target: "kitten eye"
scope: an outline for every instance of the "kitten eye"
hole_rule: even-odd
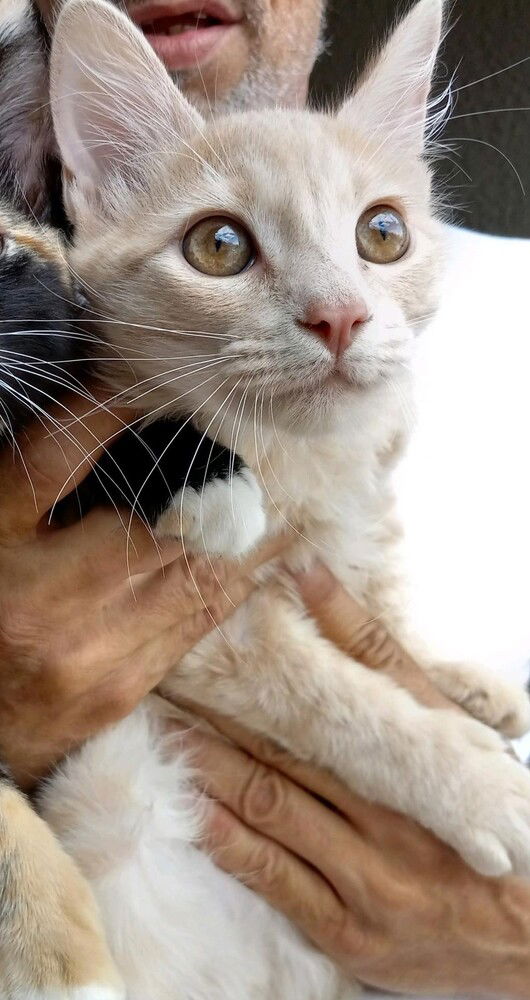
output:
[[[385,205],[377,205],[365,211],[361,216],[357,224],[356,233],[357,251],[362,258],[373,263],[383,264],[396,261],[406,253],[410,243],[410,236],[404,220],[397,210]]]
[[[240,273],[253,262],[255,255],[253,244],[250,236],[243,226],[232,220],[219,217],[212,217],[200,221],[186,234],[182,247],[184,257],[192,267],[205,274],[218,277],[232,276]]]

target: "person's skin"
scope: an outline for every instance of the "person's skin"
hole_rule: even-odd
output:
[[[255,108],[263,104],[280,103],[293,106],[305,103],[307,95],[309,76],[319,50],[323,9],[321,0],[216,0],[215,12],[223,17],[225,27],[219,40],[211,46],[190,48],[198,15],[210,12],[209,0],[196,0],[195,10],[189,16],[189,31],[184,44],[182,35],[169,38],[153,31],[162,12],[167,24],[189,6],[186,0],[125,0],[123,6],[144,31],[173,76],[184,89],[188,97],[205,109]],[[64,0],[36,0],[47,25],[51,26]]]
[[[348,975],[374,988],[405,993],[524,1000],[530,999],[530,883],[516,878],[488,879],[469,869],[455,852],[411,820],[358,798],[329,774],[296,761],[265,740],[259,739],[223,717],[208,714],[208,721],[229,741],[196,730],[178,734],[177,745],[189,747],[193,762],[212,801],[207,813],[205,840],[218,865],[256,891],[290,919],[319,948],[340,965]]]
[[[456,853],[412,820],[361,799],[326,772],[294,760],[286,752],[224,717],[190,705],[211,727],[206,731],[188,726],[184,732],[176,723],[175,748],[188,750],[204,791],[210,796],[203,843],[223,870],[237,877],[291,919],[312,942],[341,966],[348,975],[374,988],[405,993],[524,1000],[530,999],[530,883],[516,878],[488,879],[469,869]],[[347,653],[404,685],[428,706],[453,707],[430,684],[416,664],[348,594],[323,566],[297,577],[298,589],[322,633]]]
[[[211,810],[208,838],[220,864],[235,875],[248,871],[247,882],[292,919],[322,949],[367,983],[412,992],[465,992],[473,996],[530,997],[530,890],[516,879],[486,880],[469,871],[456,856],[410,821],[360,801],[327,776],[300,765],[225,720],[215,720],[236,746],[194,735],[195,749],[202,762],[205,785],[221,802]],[[39,484],[37,511],[25,488],[22,472],[13,478],[9,455],[1,471],[0,524],[0,669],[9,681],[0,685],[0,752],[5,751],[17,776],[29,785],[70,748],[106,723],[125,715],[212,623],[187,582],[175,548],[161,556],[171,565],[165,579],[142,526],[135,522],[133,570],[151,573],[148,584],[132,599],[118,520],[110,512],[93,514],[82,528],[61,529],[52,536],[37,517],[54,500],[66,477],[58,454],[51,463],[46,440],[36,431],[22,450],[29,471]],[[322,5],[318,0],[226,0],[225,10],[238,20],[211,55],[179,69],[172,57],[169,69],[193,100],[214,110],[267,103],[301,104],[306,98],[309,73],[318,50]],[[410,661],[365,621],[362,611],[329,577],[325,587],[318,573],[299,583],[309,607],[326,634],[375,668],[386,670],[423,700],[436,705],[440,697]],[[214,617],[221,619],[232,606],[214,586],[207,568],[201,578]],[[244,598],[252,585],[235,570],[220,569],[234,605]],[[113,433],[113,418],[102,416],[88,420],[90,442]],[[49,27],[62,0],[36,0]],[[139,22],[149,13],[147,0],[126,6]],[[343,631],[348,617],[361,623],[352,636]],[[65,465],[78,462],[74,449]]]
[[[20,454],[15,458],[8,447],[0,457],[0,756],[23,787],[29,787],[74,746],[109,723],[127,715],[148,691],[152,690],[181,656],[247,597],[253,588],[248,575],[255,566],[279,553],[286,542],[279,538],[239,563],[186,560],[177,541],[156,542],[141,521],[103,508],[71,527],[50,528],[47,515],[66,482],[70,491],[86,474],[101,452],[101,444],[123,429],[123,419],[132,416],[121,410],[119,416],[76,397],[68,401],[68,425],[60,432],[39,423],[20,439]]]

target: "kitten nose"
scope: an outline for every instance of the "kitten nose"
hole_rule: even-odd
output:
[[[304,321],[302,325],[318,336],[324,343],[331,353],[337,357],[343,354],[351,344],[356,332],[355,328],[368,319],[368,313],[365,303],[360,300],[352,300],[343,306],[329,306],[323,303],[313,305],[308,310]]]

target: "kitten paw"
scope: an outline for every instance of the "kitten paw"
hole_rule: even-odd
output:
[[[468,711],[473,717],[510,738],[516,738],[525,734],[530,728],[530,700],[525,690],[501,679],[480,666],[466,663],[439,663],[428,667],[429,676],[441,692]]]
[[[456,850],[469,865],[485,876],[500,876],[511,872],[530,877],[530,772],[506,752],[500,739],[493,731],[470,719],[452,717],[452,713],[440,712],[428,739],[433,739],[438,762],[433,765],[436,784],[427,789],[427,810],[421,820]]]
[[[261,491],[253,474],[248,468],[243,467],[228,478],[217,478],[206,484],[200,492],[189,486],[175,494],[172,504],[162,513],[154,528],[158,537],[182,537],[186,551],[198,554],[206,553],[211,557],[229,556],[233,557],[243,555],[255,545],[265,532],[266,520],[263,508]]]
[[[41,818],[31,809],[27,800],[13,788],[3,785],[0,798],[2,820],[0,842],[0,866],[2,870],[2,887],[0,912],[0,997],[4,1000],[126,1000],[123,985],[109,953],[95,900],[88,884]]]

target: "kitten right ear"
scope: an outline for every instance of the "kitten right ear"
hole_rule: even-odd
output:
[[[64,165],[88,200],[104,200],[105,188],[113,179],[129,186],[136,184],[149,174],[149,164],[161,149],[178,148],[180,142],[202,126],[202,118],[172,82],[164,67],[140,32],[125,15],[103,0],[69,0],[59,15],[54,32],[50,68],[51,99],[55,132]]]

